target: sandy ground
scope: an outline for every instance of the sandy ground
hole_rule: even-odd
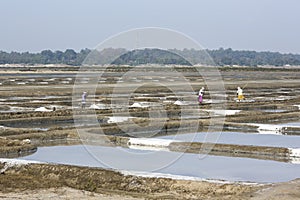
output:
[[[254,195],[251,199],[254,200],[284,200],[282,199],[293,200],[300,199],[300,179],[296,179],[298,180],[294,180],[287,183],[281,183],[273,185],[264,189],[260,190],[256,193]]]
[[[108,195],[91,192],[64,187],[60,188],[54,188],[35,190],[18,191],[6,193],[0,192],[0,199],[9,200],[23,199],[24,200],[38,200],[42,199],[47,200],[67,200],[72,199],[77,200],[84,199],[97,200],[95,199],[108,200],[135,200],[146,199],[144,198],[139,198],[129,197],[122,195],[114,195],[112,194]],[[245,198],[243,199],[256,200],[297,200],[300,198],[299,185],[299,180],[297,180],[289,183],[279,184],[269,188],[261,190],[255,193],[251,194],[249,198]],[[221,197],[210,197],[206,199],[224,199]],[[233,196],[232,199],[236,199]]]
[[[0,192],[0,199],[15,200],[19,199],[28,200],[41,200],[39,199],[48,200],[72,200],[70,199],[77,200],[85,199],[96,200],[100,200],[98,199],[105,200],[136,200],[139,198],[128,197],[117,195],[106,195],[92,192],[88,192],[83,190],[78,190],[70,188],[64,187],[60,188],[54,188],[35,190],[30,190],[17,192],[17,191],[10,193],[4,193]]]

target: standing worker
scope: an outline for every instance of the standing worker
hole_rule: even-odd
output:
[[[198,99],[199,103],[202,104],[203,100],[204,91],[204,87],[203,87],[199,90]]]
[[[238,99],[237,97],[238,101],[244,100],[243,90],[239,87],[237,89],[237,95]]]
[[[82,103],[81,106],[83,110],[86,106],[86,104],[87,92],[83,92],[82,97]]]

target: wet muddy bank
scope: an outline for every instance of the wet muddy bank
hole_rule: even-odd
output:
[[[293,160],[290,157],[290,150],[287,148],[272,147],[260,146],[234,145],[228,144],[223,144],[201,143],[194,142],[190,143],[182,142],[183,143],[177,142],[172,142],[169,147],[170,151],[175,151],[191,153],[203,154],[207,154],[211,155],[231,157],[250,158],[266,160],[272,160],[282,162],[288,162]]]
[[[0,157],[11,158],[24,156],[32,154],[36,152],[37,150],[37,146],[33,144],[31,144],[30,140],[18,140],[8,139],[1,137],[0,138]]]

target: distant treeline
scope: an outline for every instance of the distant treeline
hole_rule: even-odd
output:
[[[145,64],[149,63],[164,64],[179,64],[183,65],[196,64],[215,64],[219,66],[232,65],[248,66],[269,65],[277,66],[292,65],[300,65],[300,54],[284,54],[276,52],[237,51],[230,49],[225,49],[221,48],[217,50],[198,50],[190,49],[178,50],[174,49],[167,51],[156,49],[135,50],[128,52],[124,49],[106,49],[101,52],[92,51],[88,49],[84,49],[79,52],[69,49],[65,51],[57,51],[45,50],[39,53],[35,53],[23,52],[25,53],[12,52],[8,53],[0,50],[0,64],[58,64],[77,65],[81,65],[85,59],[91,52],[94,56],[95,64],[101,63],[105,59],[109,60],[114,55],[122,55],[110,62],[113,64],[132,65]],[[98,52],[100,56],[97,58]]]
[[[75,52],[75,51],[71,49],[68,49],[63,52],[64,51],[57,51],[45,50],[39,53],[35,53],[23,52],[24,53],[14,52],[9,53],[2,51],[0,51],[0,64],[53,64],[58,64],[77,65],[81,65],[81,64],[85,58],[85,57],[92,51],[88,49],[84,49],[79,52]]]

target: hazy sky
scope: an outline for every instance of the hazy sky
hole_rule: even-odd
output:
[[[0,0],[0,50],[9,51],[26,51],[37,52],[45,49],[58,50],[63,50],[70,48],[77,50],[84,48],[93,48],[107,38],[120,32],[134,28],[149,27],[159,27],[172,29],[186,34],[194,39],[204,47],[210,49],[216,49],[220,47],[247,50],[272,51],[300,53],[300,0],[295,0]]]

